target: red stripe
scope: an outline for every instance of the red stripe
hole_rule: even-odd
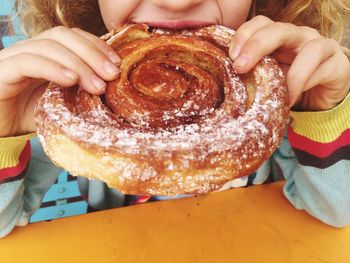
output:
[[[18,163],[16,166],[0,169],[0,181],[7,180],[11,178],[15,177],[22,173],[23,171],[26,167],[30,159],[31,153],[31,151],[30,142],[28,141],[20,154]]]
[[[147,202],[151,197],[150,195],[142,195],[138,196],[134,203],[135,204],[139,204]]]
[[[330,156],[333,152],[345,146],[350,146],[350,129],[346,129],[337,139],[331,142],[327,143],[323,143],[314,141],[304,136],[298,134],[293,131],[291,127],[289,127],[288,132],[288,138],[293,148],[301,150],[318,157],[323,158]]]

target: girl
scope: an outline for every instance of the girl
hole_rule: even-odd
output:
[[[16,5],[25,31],[30,38],[1,51],[0,56],[0,134],[0,192],[3,197],[0,201],[0,235],[4,236],[17,224],[26,224],[26,219],[40,204],[41,198],[47,188],[41,186],[40,191],[34,191],[35,184],[46,184],[53,181],[24,169],[28,162],[28,140],[35,129],[33,118],[33,107],[50,80],[68,88],[77,83],[93,94],[103,94],[107,81],[114,79],[120,72],[115,65],[120,59],[113,50],[97,37],[116,26],[129,22],[146,23],[153,26],[177,29],[215,24],[222,24],[237,30],[230,47],[230,55],[238,73],[246,73],[264,56],[272,53],[287,73],[287,83],[290,93],[293,120],[290,126],[288,136],[294,152],[285,138],[272,158],[264,163],[248,180],[254,184],[263,183],[269,176],[273,181],[283,175],[286,180],[284,194],[297,209],[303,209],[324,222],[339,228],[350,223],[350,177],[347,173],[350,167],[348,145],[350,141],[350,99],[346,96],[350,88],[350,63],[345,54],[349,51],[343,46],[345,17],[350,14],[350,3],[346,0],[318,1],[236,0],[134,0],[130,1],[106,0],[53,1],[45,0],[17,0]],[[81,183],[82,190],[87,191],[89,185],[86,181]],[[23,194],[24,182],[27,190]],[[93,193],[93,186],[88,190]]]

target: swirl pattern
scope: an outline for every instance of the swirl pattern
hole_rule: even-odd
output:
[[[239,76],[235,73],[232,61],[228,58],[228,46],[234,32],[222,26],[212,26],[199,29],[181,31],[154,29],[142,24],[134,24],[119,28],[102,37],[106,42],[114,48],[121,58],[120,69],[121,73],[118,79],[108,83],[106,94],[100,97],[89,94],[79,87],[64,89],[52,83],[39,102],[36,112],[36,119],[39,135],[45,150],[54,162],[74,174],[103,180],[113,187],[130,194],[174,195],[184,193],[205,193],[217,190],[230,180],[248,174],[256,169],[276,148],[282,136],[288,117],[288,98],[283,73],[276,61],[266,56],[249,75]]]

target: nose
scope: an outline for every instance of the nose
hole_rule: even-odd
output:
[[[202,0],[152,0],[153,3],[158,6],[162,8],[174,11],[183,11],[190,8],[195,5],[199,4],[199,3],[204,1]]]

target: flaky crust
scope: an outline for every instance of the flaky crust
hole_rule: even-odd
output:
[[[148,25],[127,25],[101,37],[113,47],[122,59],[120,66],[121,73],[118,79],[109,83],[105,97],[92,96],[79,87],[65,89],[54,84],[50,85],[40,100],[35,113],[38,135],[46,153],[55,163],[73,174],[104,181],[111,187],[128,194],[173,195],[187,193],[205,193],[218,190],[227,182],[255,171],[273,152],[280,142],[288,117],[288,97],[283,73],[276,61],[268,56],[262,59],[251,73],[240,77],[235,73],[232,62],[228,56],[228,46],[234,32],[222,26],[211,26],[199,29],[176,31],[149,28]]]

